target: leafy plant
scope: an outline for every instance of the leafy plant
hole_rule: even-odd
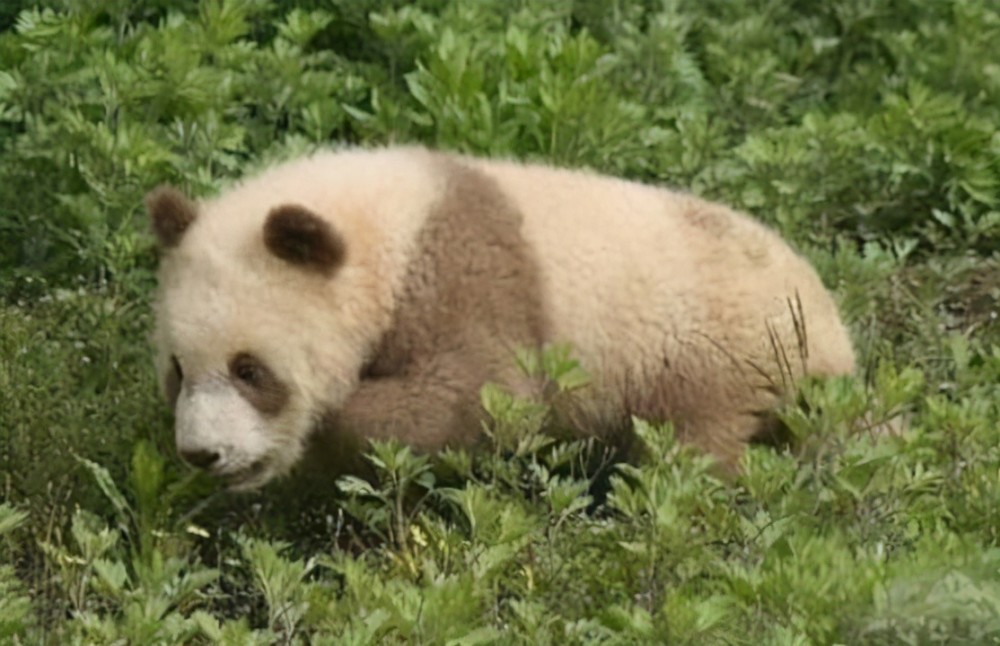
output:
[[[728,643],[991,643],[1000,638],[997,546],[1000,542],[1000,138],[1000,74],[994,60],[1000,29],[997,3],[978,0],[844,0],[833,3],[702,0],[487,0],[101,1],[4,2],[0,13],[0,641],[16,643],[427,644]],[[491,450],[419,455],[391,441],[369,447],[366,474],[329,484],[287,482],[257,496],[227,497],[173,459],[169,416],[158,396],[147,339],[155,253],[142,216],[142,194],[166,180],[199,197],[278,159],[328,146],[418,142],[450,149],[585,167],[677,187],[740,207],[775,227],[812,261],[837,298],[859,351],[859,372],[850,378],[808,380],[779,412],[792,440],[785,448],[750,446],[738,477],[719,479],[706,459],[675,441],[670,424],[632,421],[646,458],[629,462],[595,440],[580,440],[563,412],[586,394],[587,374],[564,345],[517,357],[536,392],[519,398],[491,384],[480,393]]]

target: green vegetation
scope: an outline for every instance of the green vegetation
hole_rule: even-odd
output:
[[[1000,4],[995,0],[839,0],[827,3],[778,0],[417,0],[208,0],[15,0],[0,7],[0,493],[0,641],[16,643],[561,644],[567,643],[894,644],[1000,643],[1000,58]],[[483,392],[498,450],[486,455],[448,454],[432,461],[391,444],[372,447],[377,485],[349,478],[315,488],[284,482],[252,498],[221,495],[173,457],[169,413],[157,395],[147,339],[155,257],[141,207],[142,194],[164,180],[201,195],[260,164],[334,142],[374,144],[414,140],[456,150],[539,159],[683,187],[741,208],[775,226],[811,257],[841,302],[863,360],[858,378],[804,384],[799,404],[783,412],[796,440],[791,449],[754,448],[736,482],[717,481],[704,460],[674,443],[669,429],[637,424],[651,458],[639,466],[613,466],[597,445],[552,441],[539,434],[545,403],[516,401],[492,388]],[[580,377],[569,358],[555,353],[542,362],[558,389],[572,389]],[[874,434],[872,424],[908,419],[896,437]]]

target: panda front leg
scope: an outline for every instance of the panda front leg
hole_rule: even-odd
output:
[[[368,440],[395,439],[419,451],[433,452],[448,446],[469,446],[476,442],[482,431],[479,398],[479,390],[486,377],[481,370],[476,370],[467,357],[441,356],[423,365],[410,367],[394,375],[363,380],[341,408],[326,415],[320,433],[327,435],[326,441],[362,449]]]

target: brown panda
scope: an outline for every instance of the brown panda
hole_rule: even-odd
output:
[[[592,379],[574,418],[582,433],[619,433],[631,415],[673,422],[679,436],[733,467],[794,380],[804,375],[835,375],[853,372],[854,352],[835,305],[812,268],[769,229],[739,213],[697,197],[585,172],[459,156],[410,147],[320,153],[273,167],[212,199],[195,202],[169,186],[151,191],[146,202],[162,252],[155,338],[164,391],[176,414],[176,446],[183,459],[223,479],[234,490],[252,489],[290,470],[308,450],[347,451],[369,438],[396,438],[421,451],[475,444],[481,435],[479,390],[487,380],[523,390],[513,352],[568,341]]]

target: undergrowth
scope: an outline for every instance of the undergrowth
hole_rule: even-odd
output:
[[[992,0],[844,0],[833,2],[638,0],[328,1],[20,0],[0,7],[0,589],[0,642],[20,644],[484,643],[973,644],[1000,642],[1000,134],[999,6]],[[260,165],[319,147],[413,141],[453,150],[548,161],[679,187],[744,209],[776,228],[812,260],[841,305],[862,361],[856,377],[804,383],[797,401],[781,411],[794,441],[786,448],[753,447],[736,479],[719,479],[708,460],[675,442],[670,427],[634,421],[646,459],[627,465],[596,442],[556,440],[542,433],[548,402],[518,400],[491,386],[482,392],[496,451],[420,456],[397,444],[375,444],[368,453],[375,481],[302,475],[253,496],[228,496],[173,457],[170,415],[157,393],[147,337],[155,256],[140,204],[144,192],[166,180],[200,196]],[[564,349],[521,361],[552,379],[551,394],[571,393],[586,377]]]

